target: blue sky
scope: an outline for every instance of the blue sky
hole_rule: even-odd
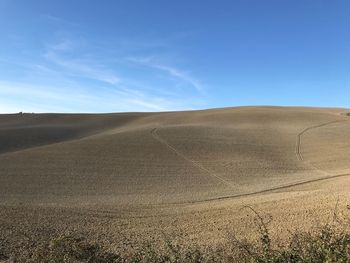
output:
[[[92,1],[72,0],[0,0],[0,112],[109,112],[132,111],[162,111],[248,105],[294,105],[350,107],[350,1],[295,0],[277,1],[245,0],[179,0],[175,1],[155,0]]]

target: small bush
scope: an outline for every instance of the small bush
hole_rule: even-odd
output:
[[[245,262],[268,263],[281,263],[288,262],[292,263],[301,262],[310,263],[329,262],[350,262],[350,234],[340,231],[340,232],[335,228],[328,226],[323,226],[318,232],[312,233],[295,233],[289,245],[283,248],[266,251],[262,246],[265,244],[257,244],[245,243],[245,248],[243,252],[244,256],[243,257]]]
[[[85,239],[78,237],[68,236],[65,236],[54,239],[48,243],[38,248],[34,253],[32,257],[29,261],[35,263],[61,263],[65,262],[70,263],[81,263],[85,262],[90,263],[116,263],[123,262],[122,258],[115,254],[108,252],[103,248],[96,244],[92,244],[88,243]]]
[[[186,262],[190,263],[211,262],[220,262],[219,260],[215,260],[215,255],[212,253],[205,253],[198,248],[194,247],[186,247],[170,242],[166,242],[165,250],[163,251],[156,250],[150,245],[146,245],[139,250],[134,252],[128,256],[121,256],[115,253],[107,252],[107,250],[96,244],[90,244],[85,239],[72,236],[63,236],[52,240],[47,244],[46,244],[36,249],[31,258],[28,262],[34,263],[81,263],[85,262],[90,263],[124,263],[128,262],[133,263],[175,263]]]
[[[286,246],[280,246],[278,250],[272,248],[271,240],[268,227],[270,220],[266,221],[252,208],[248,207],[249,209],[253,211],[256,217],[255,223],[256,221],[260,236],[260,242],[256,244],[249,242],[241,241],[234,237],[234,242],[239,250],[238,252],[244,260],[244,262],[267,263],[282,263],[286,262],[293,263],[317,263],[322,262],[333,263],[350,262],[350,232],[346,231],[342,225],[343,222],[347,222],[347,219],[339,220],[335,210],[333,223],[322,226],[312,232],[307,232],[301,233],[297,232],[292,235],[290,243]]]

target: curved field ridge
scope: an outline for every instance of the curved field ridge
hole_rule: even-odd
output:
[[[309,127],[308,127],[303,130],[297,135],[296,146],[296,151],[295,149],[296,155],[299,161],[303,161],[304,160],[301,149],[302,136],[307,132],[313,129],[315,129],[330,125],[336,123],[347,121],[348,120],[334,120],[336,121],[332,121],[316,125]]]
[[[311,180],[292,183],[293,184],[284,185],[276,187],[266,189],[254,192],[247,193],[235,195],[230,195],[217,197],[215,198],[197,201],[187,202],[192,204],[199,203],[207,202],[224,200],[229,199],[239,198],[253,196],[257,195],[262,194],[284,190],[295,187],[324,181],[343,177],[347,177],[350,176],[350,172],[345,174],[339,174],[327,176]],[[173,204],[185,204],[183,203],[170,203]]]
[[[183,203],[183,204],[231,198],[245,197],[284,190],[330,179],[336,180],[347,177],[350,173],[350,144],[349,123],[343,114],[343,120],[340,116],[345,109],[289,107],[239,107],[196,111],[152,113],[80,114],[28,114],[0,115],[0,204],[62,205],[67,206],[129,206]]]

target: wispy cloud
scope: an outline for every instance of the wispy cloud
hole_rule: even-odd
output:
[[[120,92],[107,89],[100,89],[98,93],[92,93],[82,87],[58,87],[34,85],[25,85],[21,83],[11,82],[0,82],[0,104],[4,107],[0,107],[1,112],[31,111],[42,112],[46,111],[71,112],[98,112],[135,111],[136,108],[139,111],[162,111],[171,110],[174,105],[174,101],[148,96],[139,96],[131,95],[125,92]],[[8,103],[15,100],[16,105]],[[104,106],[102,110],[100,104]]]
[[[12,68],[21,74],[21,79],[6,78],[0,81],[0,112],[28,111],[33,112],[114,112],[137,111],[158,111],[181,110],[196,108],[195,104],[203,106],[203,100],[198,94],[202,89],[201,83],[187,72],[152,59],[132,58],[125,60],[125,58],[139,52],[132,48],[128,51],[125,46],[121,53],[117,47],[107,49],[98,45],[94,41],[71,36],[67,34],[63,35],[59,34],[54,36],[56,41],[51,40],[45,44],[45,49],[41,49],[37,59],[4,60],[1,66]],[[185,93],[178,93],[177,86],[193,87]],[[64,22],[52,17],[46,17],[59,23]],[[141,51],[147,53],[146,45]],[[135,63],[143,66],[135,68]],[[177,89],[170,89],[173,85]]]
[[[120,83],[120,79],[116,74],[104,69],[99,68],[98,66],[94,66],[94,62],[90,60],[89,61],[85,60],[86,61],[80,60],[67,58],[63,55],[68,52],[75,52],[74,48],[73,41],[69,40],[65,40],[54,44],[48,45],[48,49],[43,56],[50,62],[66,70],[66,73],[82,77],[96,80],[101,81],[107,83],[111,85],[116,85]]]
[[[42,14],[41,17],[47,20],[57,24],[60,24],[72,26],[79,26],[79,24],[75,22],[59,17],[49,14]]]
[[[144,58],[130,57],[126,59],[131,62],[143,65],[157,69],[162,71],[165,72],[171,76],[176,78],[181,81],[185,82],[189,84],[193,87],[199,92],[203,91],[203,87],[199,80],[193,77],[188,73],[175,67],[163,64],[156,61],[155,59],[151,58]]]
[[[72,51],[76,45],[74,42],[68,39],[65,39],[61,41],[60,42],[49,45],[49,50],[54,51],[60,51],[65,52]]]
[[[193,87],[197,89],[197,91],[201,91],[203,90],[202,86],[199,82],[199,81],[190,76],[184,72],[183,72],[176,68],[164,65],[158,64],[151,65],[158,69],[162,70],[166,72],[172,76],[177,78],[183,81],[190,83]]]

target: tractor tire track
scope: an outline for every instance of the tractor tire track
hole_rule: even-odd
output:
[[[167,205],[177,205],[196,204],[229,199],[234,199],[244,197],[248,197],[261,194],[282,190],[305,185],[324,181],[338,178],[350,176],[350,173],[347,173],[331,175],[325,173],[329,175],[326,176],[309,180],[301,181],[288,184],[265,189],[253,192],[231,195],[222,196],[200,200],[197,200],[185,202],[171,203],[167,203]],[[337,120],[324,123],[308,127],[303,130],[297,135],[295,153],[299,161],[304,161],[301,149],[302,137],[305,133],[311,130],[336,123],[348,121],[347,119],[343,120]],[[151,132],[152,136],[157,140],[168,147],[178,155],[184,159],[190,162],[195,166],[200,169],[205,171],[211,175],[213,175],[211,171],[205,168],[198,163],[190,159],[169,144],[156,133],[157,129],[158,128],[154,128]],[[313,167],[320,171],[325,172],[314,166]],[[218,177],[228,183],[232,186],[230,183],[220,177]]]
[[[212,171],[206,168],[198,162],[195,161],[191,159],[178,150],[173,146],[170,144],[157,133],[158,128],[154,128],[151,130],[151,134],[155,140],[156,140],[165,146],[171,151],[186,161],[199,170],[200,170],[210,176],[215,178],[231,188],[235,186],[234,185],[228,181],[216,174]]]
[[[244,193],[240,194],[223,196],[194,201],[182,202],[174,203],[170,203],[168,204],[177,205],[194,204],[214,201],[218,201],[228,199],[232,199],[244,197],[248,197],[256,195],[261,194],[277,191],[295,187],[305,185],[322,181],[329,180],[341,177],[345,177],[350,176],[350,173],[343,173],[345,174],[340,174],[323,177],[310,180],[302,181],[289,184],[266,189],[254,192]]]
[[[308,127],[303,130],[297,135],[296,142],[295,152],[296,156],[299,161],[304,161],[304,157],[303,157],[301,148],[302,140],[303,135],[307,132],[313,129],[315,129],[326,126],[332,124],[346,121],[348,120],[334,120],[336,121],[332,121],[316,125]]]

